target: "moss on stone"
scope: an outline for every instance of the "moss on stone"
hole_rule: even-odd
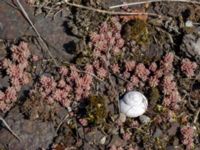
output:
[[[124,25],[123,31],[124,33],[124,38],[130,41],[131,40],[137,41],[135,42],[140,45],[144,45],[148,43],[149,41],[149,35],[148,31],[147,24],[145,21],[141,20],[133,20],[135,21],[131,21]]]
[[[158,88],[157,87],[153,87],[152,89],[151,87],[149,98],[151,105],[155,106],[157,102],[158,102],[160,98],[160,94]]]
[[[105,99],[103,96],[99,96],[99,95],[97,96],[90,96],[88,100],[88,105],[86,109],[87,113],[87,118],[89,122],[96,125],[104,123],[107,116],[107,111]]]

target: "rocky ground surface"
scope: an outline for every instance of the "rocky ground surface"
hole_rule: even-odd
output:
[[[129,150],[157,149],[161,150],[190,149],[198,150],[200,146],[200,37],[200,4],[173,2],[159,2],[120,8],[111,10],[108,6],[123,4],[123,0],[75,0],[66,2],[54,0],[24,0],[20,2],[34,26],[30,25],[25,14],[16,0],[1,0],[0,5],[0,114],[3,119],[0,125],[0,150],[27,150],[45,149],[50,150],[79,149],[88,150],[92,149]],[[136,90],[141,92],[147,97],[149,105],[147,110],[142,116],[135,118],[129,118],[119,112],[118,102],[126,92],[131,90]],[[119,12],[134,13],[150,13],[143,15],[120,15]],[[6,126],[3,120],[8,124],[12,132]],[[111,11],[118,12],[114,16]],[[108,10],[105,14],[102,10]],[[38,31],[38,35],[33,28]]]

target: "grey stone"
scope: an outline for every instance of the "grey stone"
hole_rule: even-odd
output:
[[[145,115],[143,115],[139,117],[140,122],[143,124],[148,124],[149,123],[151,119],[147,116]]]
[[[6,128],[2,128],[0,134],[0,145],[8,145],[8,149],[21,150],[27,149],[31,150],[35,150],[39,148],[43,148],[47,149],[50,144],[52,143],[53,139],[56,135],[56,132],[54,128],[53,123],[49,122],[44,122],[40,120],[35,120],[33,121],[24,119],[23,115],[18,111],[20,110],[16,107],[10,111],[8,115],[5,119],[8,124],[13,131],[22,139],[20,143]]]
[[[160,128],[156,128],[156,130],[153,136],[156,138],[159,137],[163,134],[161,129]]]

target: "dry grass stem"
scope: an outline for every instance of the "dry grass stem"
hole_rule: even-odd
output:
[[[129,3],[117,5],[112,6],[108,7],[111,9],[127,6],[131,6],[143,4],[149,3],[160,2],[176,2],[189,3],[196,4],[200,5],[200,2],[196,1],[186,0],[149,0],[147,1],[142,1]]]
[[[57,127],[56,130],[56,132],[58,132],[61,126],[64,122],[69,116],[69,114],[65,115],[65,116],[61,121]]]
[[[47,45],[44,41],[40,34],[32,22],[27,13],[22,5],[19,0],[17,0],[17,4],[19,5],[20,9],[22,12],[24,16],[27,20],[36,33],[38,37],[41,42],[43,49],[45,49],[48,53],[49,55],[53,60],[56,66],[58,66],[58,64],[56,60],[53,56],[49,50]]]
[[[3,117],[0,116],[0,119],[9,131],[9,133],[10,131],[12,135],[16,137],[19,141],[22,141],[20,137],[12,130],[3,118]]]
[[[194,118],[193,123],[196,124],[197,123],[200,112],[200,107],[196,112]]]
[[[136,13],[128,12],[120,12],[110,11],[98,9],[94,8],[81,5],[68,2],[68,0],[64,0],[67,5],[80,8],[89,10],[94,11],[100,13],[102,13],[112,15],[146,15],[150,16],[157,17],[161,18],[161,16],[153,13],[141,13],[137,12],[139,13],[135,12]]]

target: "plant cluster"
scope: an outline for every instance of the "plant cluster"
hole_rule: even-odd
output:
[[[94,96],[98,91],[94,94],[92,90],[100,82],[95,82],[97,78],[101,83],[102,81],[103,88],[107,88],[107,80],[116,80],[115,87],[118,83],[116,78],[122,79],[122,84],[126,91],[130,91],[135,89],[139,89],[144,92],[150,90],[155,91],[156,99],[161,100],[162,104],[159,105],[160,109],[160,112],[165,111],[165,117],[159,114],[160,118],[156,120],[158,123],[165,122],[172,122],[176,115],[176,110],[179,110],[181,101],[181,96],[176,81],[174,69],[175,54],[171,52],[167,52],[159,61],[154,61],[147,64],[133,60],[131,57],[127,57],[125,41],[121,36],[122,26],[118,17],[113,17],[101,24],[98,31],[91,33],[90,38],[89,47],[91,51],[91,60],[79,67],[77,64],[70,64],[67,66],[62,66],[55,68],[54,72],[46,73],[40,76],[38,81],[34,85],[29,95],[37,94],[50,105],[56,102],[60,103],[64,108],[70,108],[74,102],[79,102],[87,99],[89,103],[86,109],[88,114],[82,118],[77,118],[80,124],[85,127],[92,123],[98,125],[105,121],[108,114],[105,101],[107,100],[102,93],[98,94],[103,96]],[[9,76],[9,86],[1,89],[0,92],[0,111],[7,112],[17,100],[18,95],[24,85],[29,84],[31,77],[27,69],[30,65],[30,61],[38,61],[38,56],[34,56],[30,59],[31,55],[27,43],[21,42],[18,46],[14,45],[6,58],[2,60],[0,66],[1,76]],[[198,65],[187,58],[181,59],[181,62],[177,69],[183,71],[181,72],[189,78],[195,75],[195,71],[198,67]],[[194,144],[194,127],[186,126],[180,129],[183,136],[182,143],[190,150]],[[122,137],[126,141],[131,140],[132,132],[126,131],[122,135]],[[114,119],[117,127],[121,127],[125,121]],[[137,121],[128,126],[135,129],[139,127],[139,123]],[[115,150],[124,148],[113,145],[109,149]],[[119,93],[118,87],[114,88]]]
[[[181,130],[181,134],[183,135],[182,142],[186,147],[187,150],[189,150],[193,148],[194,148],[194,142],[193,144],[194,140],[193,137],[194,139],[194,134],[195,132],[194,127],[193,127],[189,125],[182,127]]]
[[[69,107],[73,99],[77,100],[78,101],[86,98],[89,96],[93,79],[92,75],[91,75],[87,73],[82,73],[77,69],[75,65],[70,65],[69,67],[61,66],[56,73],[60,75],[58,79],[57,79],[52,75],[43,75],[40,77],[40,81],[37,83],[32,91],[32,93],[37,93],[41,94],[43,100],[44,99],[45,100],[50,104],[54,103],[55,101],[59,102],[62,106],[67,107]],[[93,69],[91,65],[86,65],[84,71],[92,73]]]
[[[197,68],[198,67],[197,63],[191,61],[187,58],[183,58],[185,59],[182,59],[181,64],[181,69],[184,74],[188,77],[191,78],[193,75],[194,77],[194,72]]]
[[[28,84],[30,81],[30,75],[27,71],[27,67],[29,66],[29,59],[31,55],[28,46],[28,44],[24,42],[22,42],[17,46],[18,45],[13,45],[10,49],[10,57],[9,55],[1,61],[0,69],[1,71],[1,75],[5,77],[6,76],[10,77],[9,78],[9,86],[4,88],[0,90],[0,110],[4,112],[8,111],[13,105],[17,100],[18,94],[24,85]]]

